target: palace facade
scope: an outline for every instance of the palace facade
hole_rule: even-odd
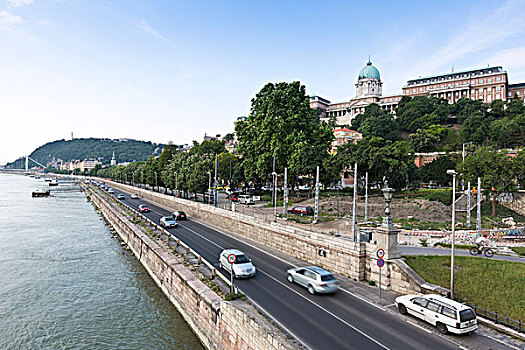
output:
[[[507,72],[501,66],[489,67],[429,76],[410,80],[403,86],[401,94],[382,96],[382,84],[379,71],[369,60],[366,66],[359,72],[356,87],[356,96],[345,102],[333,103],[326,99],[315,95],[310,97],[310,107],[321,110],[321,120],[327,120],[335,117],[338,125],[350,125],[352,119],[364,111],[367,106],[373,103],[377,104],[383,109],[394,114],[398,104],[403,96],[413,97],[423,95],[430,95],[445,99],[453,103],[462,98],[476,99],[488,104],[494,100],[499,99],[506,101],[516,95],[525,101],[525,83],[509,84]]]

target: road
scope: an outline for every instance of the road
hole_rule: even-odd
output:
[[[225,232],[221,232],[191,219],[179,222],[179,227],[169,231],[200,254],[204,258],[213,263],[219,269],[218,256],[224,248],[238,248],[252,259],[257,269],[257,275],[253,278],[245,280],[236,280],[236,285],[254,302],[292,335],[311,349],[447,349],[456,349],[461,348],[453,336],[441,336],[425,327],[420,326],[411,318],[402,317],[370,302],[344,289],[333,295],[311,295],[303,288],[286,280],[286,270],[294,265],[282,259],[236,238]],[[152,211],[145,215],[157,224],[162,216],[171,215],[169,211],[152,203],[139,199],[130,199],[129,194],[115,189],[115,196],[122,192],[125,196],[124,202],[136,209],[139,204],[145,203],[149,205]]]
[[[404,256],[411,255],[451,255],[451,249],[447,248],[416,247],[414,246],[399,246],[399,249]],[[525,263],[525,258],[517,257],[502,255],[495,255],[489,259],[499,260],[503,260],[517,262]],[[455,256],[472,256],[467,250],[461,250],[455,249]],[[483,258],[487,258],[484,256],[477,255],[474,257]]]

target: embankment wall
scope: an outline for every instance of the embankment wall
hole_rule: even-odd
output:
[[[90,197],[95,206],[101,210],[103,216],[107,219],[163,292],[176,307],[207,349],[251,349],[255,350],[272,349],[288,350],[300,347],[288,338],[285,334],[257,312],[255,308],[241,300],[231,301],[226,301],[221,298],[199,279],[199,276],[188,267],[181,263],[170,253],[166,251],[147,235],[140,230],[102,197],[93,192],[89,192]]]

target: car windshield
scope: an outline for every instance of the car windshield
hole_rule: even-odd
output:
[[[467,310],[460,311],[460,322],[464,322],[475,319],[476,317],[475,313],[471,309],[467,309]]]
[[[236,255],[236,259],[235,264],[240,264],[249,262],[249,259],[244,255]]]
[[[174,221],[173,217],[165,217],[164,219],[167,221]]]
[[[181,211],[177,212],[177,215],[185,215],[185,213]]]
[[[335,279],[333,275],[331,274],[327,275],[322,275],[321,277],[321,281],[330,281]]]

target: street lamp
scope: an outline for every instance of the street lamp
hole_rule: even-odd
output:
[[[392,219],[390,216],[391,212],[390,208],[390,204],[392,200],[394,191],[396,191],[393,189],[388,187],[388,183],[389,182],[385,181],[385,187],[382,189],[384,198],[386,203],[385,213],[385,217],[383,217],[382,227],[391,228],[392,226]]]
[[[450,285],[451,293],[451,298],[454,299],[454,264],[455,242],[455,197],[456,178],[457,172],[454,170],[447,170],[447,174],[453,176],[453,182],[452,205],[452,230],[451,234],[452,238],[451,243],[451,287]]]
[[[155,186],[154,191],[155,189],[156,187],[158,192],[157,181],[157,172],[154,172],[155,176]]]
[[[276,222],[277,208],[276,210],[277,204],[277,174],[274,170],[274,172],[272,172],[273,180],[273,190],[274,200],[273,198],[274,204],[274,222]]]
[[[133,172],[132,175],[132,179],[131,183],[134,188],[135,185],[134,184],[135,172]]]
[[[175,175],[175,190],[178,196],[178,173],[176,170]]]
[[[208,204],[211,204],[211,172],[208,171],[207,173],[209,176],[209,180],[208,195],[209,199]]]

